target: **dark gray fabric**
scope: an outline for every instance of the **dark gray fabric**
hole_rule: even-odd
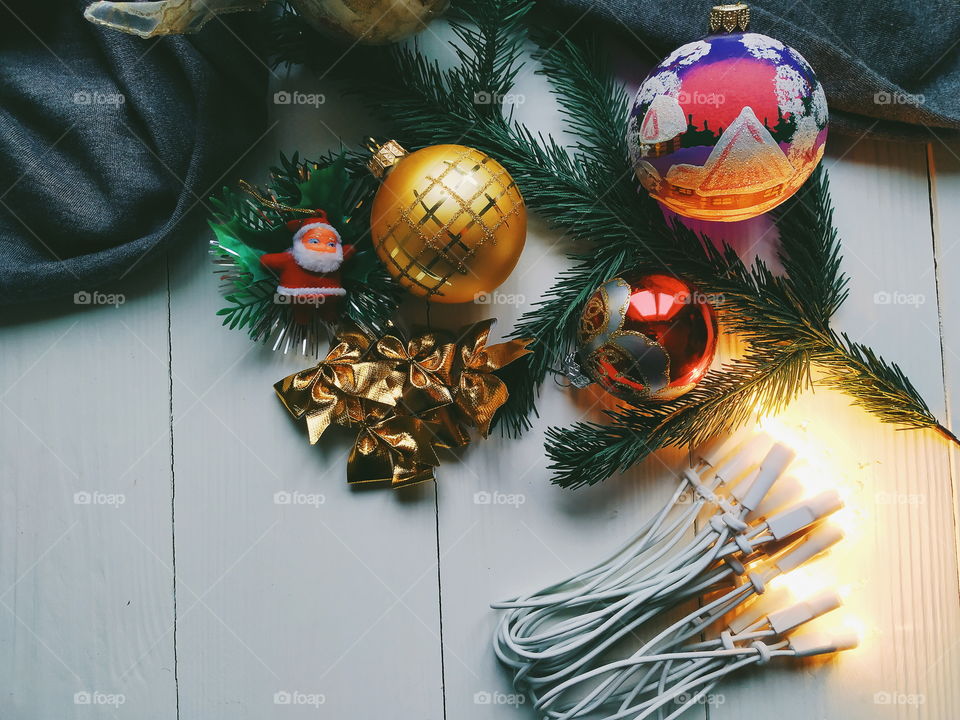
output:
[[[796,48],[814,67],[826,91],[830,108],[831,129],[894,139],[932,141],[935,137],[955,137],[960,127],[960,3],[956,0],[930,0],[898,3],[887,0],[755,0],[749,3],[752,15],[750,30],[772,36]],[[546,0],[567,9],[575,19],[588,14],[605,21],[607,28],[622,31],[654,64],[675,47],[705,35],[711,3],[688,0]]]
[[[147,41],[90,25],[83,17],[84,0],[9,0],[0,7],[0,303],[9,304],[97,290],[147,264],[168,241],[184,236],[185,213],[203,206],[198,201],[265,129],[265,68],[237,38],[238,26],[230,30],[216,21],[195,39],[171,38]],[[256,20],[251,16],[229,20],[237,24]]]

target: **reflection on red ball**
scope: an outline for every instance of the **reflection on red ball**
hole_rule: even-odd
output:
[[[647,400],[673,400],[693,388],[702,378],[711,365],[715,351],[717,335],[716,321],[711,306],[690,285],[675,277],[659,274],[651,274],[625,278],[617,277],[601,285],[588,300],[582,313],[578,336],[580,361],[583,372],[613,395],[635,405]]]

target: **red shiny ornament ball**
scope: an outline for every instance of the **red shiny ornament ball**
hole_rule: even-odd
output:
[[[664,401],[675,399],[692,389],[705,375],[713,360],[717,338],[717,327],[713,309],[695,289],[680,279],[662,273],[613,278],[599,287],[588,299],[580,319],[578,338],[580,367],[584,374],[614,396],[635,405],[649,400]]]

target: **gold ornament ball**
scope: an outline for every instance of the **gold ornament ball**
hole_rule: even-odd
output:
[[[514,269],[524,246],[526,231],[526,208],[515,182],[498,162],[480,151],[460,145],[435,145],[409,154],[391,141],[378,150],[370,164],[374,174],[386,176],[373,201],[371,212],[372,243],[380,259],[399,284],[416,296],[424,296],[433,302],[458,303],[475,301],[499,286]]]
[[[447,8],[448,0],[291,0],[297,12],[313,26],[335,36],[346,36],[364,44],[380,45],[396,42],[422,30],[431,19],[441,14]]]
[[[446,9],[449,0],[289,0],[297,13],[314,28],[332,37],[364,44],[378,45],[396,42],[424,29],[429,21]],[[220,14],[263,9],[267,0],[156,0],[152,2],[96,1],[87,6],[83,15],[90,21],[113,29],[147,38],[197,32],[212,19]]]

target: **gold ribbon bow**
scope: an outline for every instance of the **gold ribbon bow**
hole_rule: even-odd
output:
[[[457,343],[430,331],[406,341],[395,332],[376,338],[354,326],[343,328],[337,334],[338,343],[318,365],[285,378],[273,386],[292,416],[306,421],[310,442],[314,445],[331,424],[356,428],[358,433],[348,460],[347,477],[350,483],[380,482],[399,487],[434,479],[434,467],[440,464],[435,449],[462,446],[470,442],[464,423],[476,425],[485,437],[489,432],[490,421],[509,396],[506,384],[492,373],[531,351],[525,349],[530,340],[514,340],[491,346],[486,345],[493,320],[466,327]]]
[[[409,415],[398,415],[391,409],[384,406],[370,406],[366,413],[348,460],[347,477],[349,483],[388,483],[395,488],[434,479],[433,467],[440,465],[433,446],[434,435],[427,423],[417,417]]]
[[[366,400],[394,406],[401,390],[391,363],[360,360],[371,344],[365,334],[345,330],[338,335],[339,343],[331,349],[325,359],[313,367],[284,378],[273,387],[292,416],[306,419],[310,443],[314,445],[331,424],[348,426],[361,415],[360,402]]]
[[[456,346],[448,342],[441,342],[435,333],[427,332],[405,343],[396,335],[386,335],[377,341],[376,348],[381,356],[395,363],[397,372],[405,373],[402,395],[398,402],[409,413],[418,415],[452,403],[450,388]]]
[[[509,396],[507,385],[493,373],[517,359],[531,352],[526,347],[533,339],[516,339],[490,346],[486,344],[494,319],[488,319],[467,327],[462,334],[458,349],[460,374],[452,395],[457,408],[470,422],[476,426],[483,437],[488,437],[490,424],[497,410],[505,403]]]

